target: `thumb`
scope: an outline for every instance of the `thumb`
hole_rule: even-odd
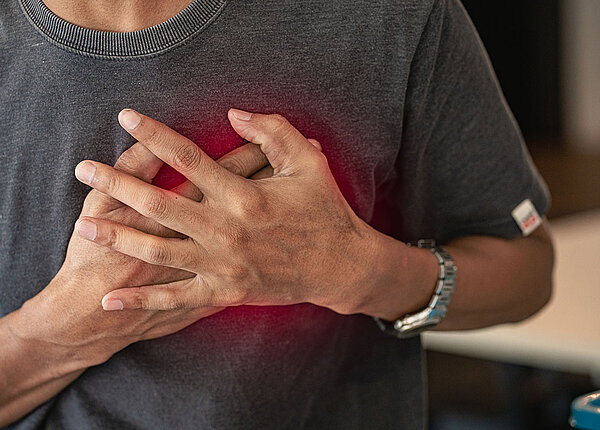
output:
[[[307,139],[281,115],[275,114],[264,114],[247,112],[236,109],[229,109],[228,117],[233,128],[242,138],[259,145],[273,168],[275,175],[280,174],[286,175],[298,172],[320,152],[318,148]]]

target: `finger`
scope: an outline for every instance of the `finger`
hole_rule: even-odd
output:
[[[189,235],[197,227],[204,225],[200,205],[196,202],[169,190],[162,189],[102,163],[86,160],[79,163],[76,167],[75,174],[78,179],[99,191],[110,196],[135,210],[145,217],[153,219],[164,226],[181,233]]]
[[[130,109],[125,109],[120,112],[118,117],[121,125],[135,138],[163,161],[182,174],[199,188],[205,195],[218,196],[231,187],[243,187],[243,180],[225,169],[212,159],[193,142],[165,125],[149,117]]]
[[[203,200],[203,195],[199,188],[190,181],[186,179],[186,181],[171,189],[171,191],[186,197],[192,200],[199,202]]]
[[[157,157],[141,143],[137,142],[122,153],[117,160],[114,166],[115,168],[138,178],[146,182],[150,183],[163,165],[163,161]]]
[[[257,172],[250,177],[250,179],[256,180],[261,179],[271,178],[273,175],[273,169],[271,166],[267,166]]]
[[[308,140],[281,115],[273,114],[269,115],[242,111],[237,109],[230,109],[228,115],[231,125],[241,137],[259,145],[274,169],[274,175],[298,172],[301,166],[317,159],[316,154],[321,153]]]
[[[247,143],[234,149],[217,160],[220,165],[236,175],[247,178],[269,164],[268,159],[258,146],[252,143]]]
[[[203,300],[198,300],[199,296],[198,293],[202,291],[202,284],[198,276],[193,278],[173,282],[165,284],[116,289],[110,292],[105,295],[102,300],[102,305],[105,310],[139,309],[150,310],[172,310],[188,308],[195,308],[204,306],[202,302],[207,301],[207,297]]]
[[[105,219],[89,217],[82,217],[75,223],[75,230],[82,237],[95,243],[146,262],[151,264],[193,271],[199,258],[200,253],[191,239],[168,238],[151,235],[128,226]]]
[[[159,159],[140,143],[137,142],[121,154],[115,164],[115,168],[130,174],[143,180],[149,183],[164,163]],[[85,200],[82,214],[93,213],[100,209],[102,211],[109,211],[121,205],[121,203],[107,195],[100,193],[91,192]]]
[[[268,166],[268,160],[258,146],[252,143],[248,143],[233,150],[217,160],[220,165],[236,175],[244,177],[248,177],[252,175],[256,172]],[[201,201],[203,196],[202,192],[191,181],[186,181],[171,190],[175,192],[196,201]],[[272,170],[271,168],[268,177],[272,176]]]

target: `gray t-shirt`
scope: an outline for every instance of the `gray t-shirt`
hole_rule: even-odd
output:
[[[524,149],[521,133],[504,99],[477,33],[458,0],[306,1],[198,0],[168,22],[134,33],[108,33],[79,28],[56,17],[38,0],[1,1],[0,7],[0,316],[12,312],[47,285],[63,262],[69,237],[89,188],[74,179],[75,164],[89,158],[110,164],[134,141],[118,124],[115,116],[123,107],[132,107],[159,120],[196,142],[211,156],[218,157],[243,143],[227,122],[228,107],[285,115],[301,132],[320,141],[341,190],[359,216],[383,232],[404,241],[433,237],[442,243],[463,234],[483,234],[510,238],[521,234],[510,213],[523,199],[531,198],[540,213],[545,213],[549,203],[547,191]],[[58,395],[14,425],[18,429],[41,428],[200,428],[204,429],[271,428],[417,429],[427,426],[421,339],[400,340],[382,334],[370,316],[343,316],[308,303],[292,306],[231,308],[200,321],[176,334],[131,345],[103,364],[90,369]],[[182,180],[167,167],[160,172],[163,184]]]

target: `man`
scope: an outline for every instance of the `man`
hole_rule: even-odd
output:
[[[426,328],[457,330],[523,320],[550,300],[553,251],[544,215],[549,205],[548,191],[532,165],[477,34],[457,0],[361,2],[199,0],[175,2],[22,0],[1,5],[2,60],[0,117],[2,122],[1,304],[0,423],[25,428],[423,428],[426,424],[422,353],[418,332]],[[418,239],[435,239],[443,248],[424,249]]]

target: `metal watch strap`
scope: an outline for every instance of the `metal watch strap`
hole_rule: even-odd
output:
[[[407,315],[402,318],[392,322],[384,321],[376,317],[374,319],[380,328],[385,332],[400,338],[406,338],[414,336],[425,330],[433,327],[441,322],[445,315],[453,292],[454,292],[456,275],[457,270],[456,265],[452,258],[445,249],[435,246],[435,241],[431,239],[423,239],[416,243],[416,247],[430,249],[438,261],[438,277],[434,294],[426,308],[418,312]],[[415,244],[408,243],[407,246],[414,246]]]

